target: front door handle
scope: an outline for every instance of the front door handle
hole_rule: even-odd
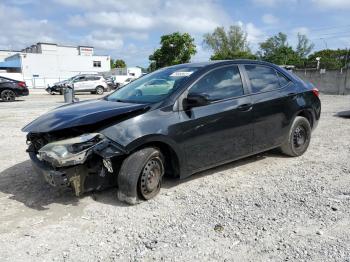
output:
[[[246,103],[248,104],[243,104],[239,106],[238,105],[238,110],[243,111],[250,111],[252,109],[253,105],[252,103]]]

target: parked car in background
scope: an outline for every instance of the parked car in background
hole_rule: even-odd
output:
[[[70,86],[74,87],[74,91],[77,92],[89,92],[95,94],[102,94],[106,91],[110,91],[107,82],[103,76],[95,74],[79,74],[68,79],[56,83],[52,86],[49,86],[46,90],[48,93],[53,94],[57,93],[62,94],[64,93],[64,89],[66,86]]]
[[[1,100],[6,102],[10,102],[14,101],[17,97],[23,96],[27,96],[29,93],[29,91],[24,81],[20,81],[4,77],[0,77],[0,94]]]
[[[77,76],[74,76],[70,78],[62,81],[57,82],[52,85],[47,87],[46,90],[49,94],[53,95],[56,94],[61,94],[62,96],[64,89],[65,85],[70,82],[74,80]]]
[[[51,111],[24,127],[23,131],[27,132],[28,152],[35,168],[52,186],[73,187],[77,196],[89,191],[114,186],[118,186],[118,198],[128,203],[135,203],[153,198],[160,192],[163,175],[185,178],[197,172],[232,161],[272,149],[278,148],[286,155],[296,157],[305,153],[310,143],[312,130],[317,126],[321,112],[321,106],[318,90],[282,68],[266,62],[246,60],[234,60],[184,64],[163,68],[136,80],[102,99],[74,103]]]
[[[135,80],[135,78],[129,78],[125,79],[125,81],[120,85],[121,86],[119,87],[124,86]]]
[[[107,86],[108,84],[108,89],[110,90],[114,90],[118,88],[119,86],[119,84],[116,84],[115,81],[115,77],[113,76],[109,76],[105,78],[106,80]]]
[[[101,95],[106,91],[108,91],[108,86],[106,81],[103,76],[99,75],[93,75],[83,74],[85,75],[80,75],[75,77],[72,81],[71,81],[65,84],[68,85],[72,85],[74,89],[74,92],[90,92],[93,94],[97,94]]]

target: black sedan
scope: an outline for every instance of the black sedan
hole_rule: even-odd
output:
[[[11,102],[15,101],[16,97],[25,96],[29,95],[29,91],[27,87],[25,82],[12,79],[4,77],[0,77],[0,94],[1,100],[7,102]]]
[[[60,107],[40,117],[22,129],[27,133],[28,151],[37,172],[42,174],[52,186],[72,187],[77,195],[93,190],[99,190],[112,186],[118,186],[118,198],[128,203],[135,203],[155,197],[160,190],[163,175],[185,178],[197,172],[235,160],[275,148],[279,148],[284,154],[294,157],[302,155],[308,148],[311,137],[311,132],[317,125],[321,111],[321,105],[318,90],[287,71],[275,65],[263,62],[244,60],[234,60],[202,63],[183,64],[161,69],[145,76],[101,99],[85,101]],[[156,80],[157,84],[150,84]]]

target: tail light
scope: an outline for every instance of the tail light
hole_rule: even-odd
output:
[[[26,87],[26,83],[21,81],[22,82],[18,82],[17,85],[20,87],[25,88]]]
[[[319,97],[319,90],[317,88],[313,88],[312,91],[315,96]]]

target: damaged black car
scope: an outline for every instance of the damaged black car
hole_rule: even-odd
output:
[[[290,156],[300,156],[307,150],[311,137],[311,132],[317,125],[322,110],[317,89],[278,66],[264,62],[245,60],[233,60],[202,63],[182,64],[161,69],[137,79],[124,87],[103,98],[64,105],[41,116],[22,129],[27,133],[28,152],[35,170],[43,176],[54,187],[71,187],[78,197],[86,192],[112,187],[118,187],[118,198],[122,201],[132,204],[155,197],[160,191],[163,176],[184,178],[203,170],[235,160],[275,148]]]

